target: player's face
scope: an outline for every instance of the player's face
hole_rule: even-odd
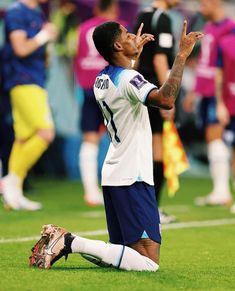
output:
[[[169,9],[173,8],[178,5],[181,1],[182,0],[168,0],[166,1]]]
[[[129,32],[128,31],[125,27],[121,26],[120,25],[121,32],[122,30],[121,35],[119,41],[122,47],[123,51],[126,56],[135,56],[138,52],[138,50],[136,42],[136,35]]]
[[[213,17],[214,7],[217,7],[219,1],[217,0],[209,0],[211,1],[205,0],[200,0],[200,11],[204,17],[205,17],[210,20]]]

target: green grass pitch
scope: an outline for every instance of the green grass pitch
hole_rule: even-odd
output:
[[[193,205],[193,201],[196,196],[207,194],[211,187],[209,179],[182,177],[181,182],[181,188],[175,198],[168,198],[165,193],[162,203],[166,211],[177,216],[176,228],[169,228],[163,227],[162,232],[161,262],[159,271],[155,273],[140,272],[129,272],[100,268],[85,260],[78,254],[71,254],[66,263],[63,258],[48,271],[28,267],[28,259],[32,245],[37,241],[31,237],[39,236],[40,230],[43,224],[51,223],[63,226],[72,232],[85,233],[92,239],[101,239],[107,241],[109,237],[105,233],[106,225],[103,207],[90,208],[83,203],[81,183],[62,180],[56,180],[36,179],[32,181],[36,192],[29,197],[43,202],[44,210],[35,213],[21,212],[9,212],[0,207],[0,290],[77,290],[81,291],[86,290],[162,290],[235,290],[235,215],[232,215],[227,207],[207,207],[199,208]],[[208,221],[214,221],[216,225],[205,225]],[[26,237],[26,241],[21,240]]]

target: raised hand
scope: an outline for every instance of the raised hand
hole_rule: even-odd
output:
[[[154,41],[154,36],[151,34],[145,33],[141,35],[144,24],[142,23],[141,23],[140,27],[139,27],[136,35],[136,39],[135,39],[137,47],[139,51],[138,56],[140,55],[143,49],[143,46],[147,43],[151,41]]]
[[[202,32],[191,32],[188,34],[186,34],[187,28],[187,21],[185,20],[183,24],[182,32],[179,47],[179,54],[184,57],[187,58],[191,53],[197,41],[198,41],[204,36]]]

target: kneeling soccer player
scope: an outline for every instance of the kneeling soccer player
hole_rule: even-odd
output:
[[[80,253],[87,259],[101,266],[109,266],[125,270],[144,271],[157,271],[159,267],[159,254],[161,241],[159,216],[157,208],[153,183],[152,144],[152,135],[146,106],[156,106],[166,109],[172,109],[179,90],[185,62],[195,44],[203,35],[199,32],[192,32],[186,35],[186,22],[184,22],[179,51],[168,79],[162,87],[158,90],[156,86],[148,82],[136,71],[132,69],[133,60],[137,59],[146,43],[154,40],[152,35],[148,34],[141,35],[142,23],[136,35],[130,33],[117,22],[107,22],[95,28],[93,35],[95,45],[100,54],[108,61],[109,65],[97,76],[94,86],[95,96],[105,118],[107,129],[110,134],[111,142],[102,170],[102,180],[103,192],[110,243],[83,238],[72,234],[61,228],[50,224],[43,227],[42,236],[38,243],[34,246],[29,264],[43,268],[49,268],[56,261],[63,256],[68,256],[69,253]]]

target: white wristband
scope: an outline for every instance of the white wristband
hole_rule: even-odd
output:
[[[49,41],[50,37],[48,32],[45,30],[41,30],[40,32],[36,34],[34,38],[39,45],[41,46],[45,44]]]

